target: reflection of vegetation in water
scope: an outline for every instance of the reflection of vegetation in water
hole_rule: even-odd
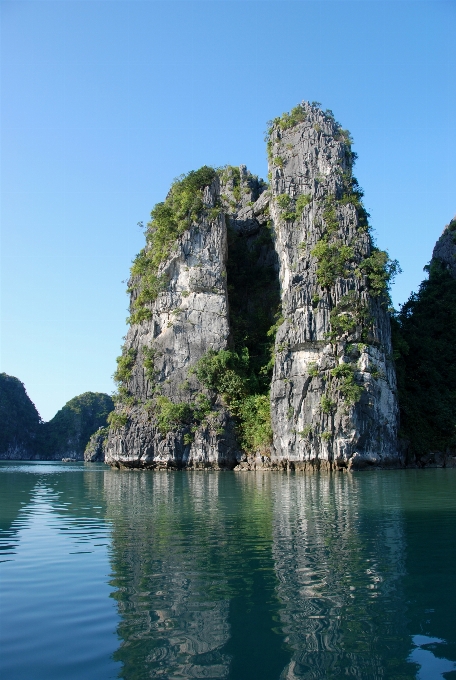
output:
[[[277,603],[274,595],[276,583],[271,556],[271,497],[269,478],[251,476],[247,479],[215,474],[135,474],[106,472],[105,477],[105,494],[113,530],[112,559],[113,579],[121,622],[117,630],[122,642],[114,658],[123,663],[122,677],[127,679],[148,678],[155,673],[170,677],[234,677],[238,679],[254,677],[255,666],[263,678],[277,678],[289,657],[281,651],[281,637],[273,631]]]
[[[403,552],[403,527],[399,517],[385,517],[382,513],[383,493],[397,491],[381,473],[371,479],[364,477],[360,486],[355,476],[297,476],[284,478],[277,495],[274,513],[274,555],[279,581],[279,596],[282,602],[281,621],[294,652],[292,660],[283,677],[337,679],[350,676],[373,680],[380,678],[414,678],[413,669],[406,662],[410,638],[406,629],[405,606],[400,582],[404,575]],[[376,497],[377,507],[371,507]]]
[[[447,510],[455,474],[442,487],[443,476],[432,486],[417,471],[364,473],[357,475],[289,475],[217,473],[162,474],[105,472],[105,496],[113,530],[112,559],[113,579],[121,622],[117,630],[121,643],[115,658],[123,664],[121,676],[128,680],[156,677],[227,677],[236,680],[296,678],[333,679],[356,677],[367,680],[416,678],[416,667],[407,660],[411,650],[411,636],[422,630],[425,634],[451,640],[455,598],[448,588],[453,560],[447,545],[455,502],[443,523],[440,503]],[[441,613],[438,626],[426,610],[434,608]],[[424,475],[450,475],[453,471],[434,470]],[[432,574],[442,574],[442,583],[436,584]],[[450,645],[441,653],[452,659]]]
[[[18,471],[16,472],[6,471],[6,464],[0,465],[0,496],[1,500],[0,509],[0,530],[2,533],[2,550],[9,550],[11,546],[3,544],[6,538],[14,538],[18,531],[14,526],[20,512],[31,500],[36,483],[36,479],[34,475],[26,475],[22,472]]]
[[[66,516],[70,519],[98,519],[104,515],[105,511],[103,499],[103,480],[96,466],[92,465],[90,470],[84,470],[80,468],[70,472],[62,472],[62,468],[56,465],[20,463],[3,463],[0,467],[0,496],[1,500],[0,523],[0,531],[16,533],[13,528],[21,510],[25,509],[38,491],[48,493],[50,509]],[[15,469],[11,470],[13,464]]]

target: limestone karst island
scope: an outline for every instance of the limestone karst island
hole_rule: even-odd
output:
[[[129,330],[114,374],[118,387],[113,411],[106,394],[92,397],[91,428],[80,414],[55,430],[50,457],[81,458],[103,460],[115,467],[163,469],[314,469],[337,470],[415,466],[456,467],[456,220],[451,221],[436,244],[426,279],[399,312],[392,311],[388,288],[399,264],[374,245],[360,187],[352,172],[355,159],[350,134],[337,123],[332,112],[306,102],[269,123],[267,143],[269,170],[267,183],[249,172],[245,166],[216,169],[205,166],[174,181],[165,200],[153,208],[144,247],[133,262],[129,284],[130,304]],[[44,426],[32,410],[20,381],[14,390],[3,393],[0,408],[15,421],[1,443],[1,458],[47,458]],[[3,386],[15,379],[2,374]]]

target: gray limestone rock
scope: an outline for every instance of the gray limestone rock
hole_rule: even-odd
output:
[[[84,462],[104,462],[105,458],[105,448],[108,431],[108,427],[100,427],[97,431],[92,434],[88,442],[84,451]]]
[[[280,263],[280,278],[284,321],[276,335],[276,358],[271,390],[271,407],[274,437],[273,462],[299,469],[312,466],[330,469],[373,466],[398,466],[402,463],[396,444],[398,413],[395,372],[392,360],[390,325],[385,296],[374,297],[362,263],[374,253],[364,214],[355,197],[349,198],[350,191],[356,194],[357,184],[352,182],[350,145],[340,128],[331,117],[304,102],[305,120],[288,129],[281,129],[277,123],[272,126],[270,137],[271,214],[273,218],[277,251]],[[319,273],[320,260],[327,269]],[[339,323],[339,332],[334,331],[335,322]]]
[[[248,469],[340,469],[400,466],[403,462],[396,443],[398,412],[385,275],[386,255],[373,248],[365,211],[359,199],[363,195],[352,175],[353,154],[348,136],[329,114],[312,105],[302,103],[299,120],[283,126],[280,120],[273,121],[269,136],[270,188],[243,167],[221,169],[202,193],[202,208],[158,267],[157,280],[167,282],[147,305],[147,313],[131,324],[122,353],[129,373],[124,378],[106,444],[105,461],[118,467]],[[191,369],[210,350],[217,351],[233,347],[233,330],[230,326],[226,265],[228,228],[248,248],[260,243],[263,224],[273,235],[276,253],[266,245],[260,258],[280,272],[283,321],[277,330],[271,396],[273,447],[247,452],[240,450],[236,435],[236,425],[221,395],[205,390]],[[141,294],[141,279],[133,277],[130,282],[132,310]],[[196,423],[189,415],[199,398],[209,407]]]
[[[151,317],[130,326],[123,352],[132,352],[135,358],[130,377],[126,386],[132,398],[118,402],[117,411],[127,421],[117,427],[111,426],[106,446],[106,462],[116,466],[158,468],[234,468],[240,455],[233,421],[221,398],[204,389],[190,370],[209,350],[218,351],[229,347],[230,335],[226,271],[227,247],[227,220],[233,228],[251,234],[253,229],[245,225],[256,222],[249,204],[254,203],[265,186],[242,166],[238,168],[225,168],[203,192],[203,209],[199,219],[178,238],[170,255],[160,266],[158,275],[166,277],[167,286],[149,306]],[[184,422],[167,430],[160,426],[160,408],[166,404],[195,406],[199,394],[210,403],[210,411],[197,426]],[[133,280],[131,298],[133,304],[138,292]],[[209,211],[217,206],[223,207],[214,217]],[[147,368],[147,360],[152,356],[153,370]]]

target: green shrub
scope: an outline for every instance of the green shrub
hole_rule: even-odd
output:
[[[383,379],[385,378],[385,374],[377,367],[375,367],[371,370],[371,374],[372,378],[376,380]]]
[[[123,354],[116,358],[117,368],[113,376],[115,382],[121,385],[126,383],[131,377],[133,368],[135,363],[137,352],[135,348],[131,348],[127,350],[123,350]]]
[[[354,142],[353,138],[349,130],[344,129],[340,129],[339,132],[340,136],[341,136],[347,145],[351,146]]]
[[[319,375],[319,370],[318,366],[316,362],[310,362],[307,368],[309,376],[313,378],[314,377],[318,377]]]
[[[312,425],[308,424],[309,425],[304,426],[303,430],[302,430],[297,433],[300,437],[301,439],[305,438],[304,439],[310,438],[309,437],[312,431]]]
[[[175,180],[165,201],[157,204],[152,211],[146,235],[147,245],[140,252],[133,262],[131,273],[133,278],[132,286],[138,288],[138,295],[132,305],[131,315],[129,319],[130,323],[139,323],[151,315],[146,306],[154,301],[160,292],[166,288],[167,280],[164,275],[158,276],[158,269],[160,264],[167,259],[177,238],[197,220],[203,209],[202,190],[212,182],[216,174],[216,170],[204,165],[200,170],[190,172]]]
[[[209,398],[205,395],[200,393],[196,396],[195,401],[193,408],[193,417],[197,422],[201,422],[211,413],[212,409],[211,402]]]
[[[143,367],[144,367],[147,379],[152,382],[155,380],[155,374],[156,376],[154,361],[155,363],[156,352],[155,348],[143,346],[142,350],[143,358]]]
[[[355,271],[358,276],[364,275],[367,276],[370,294],[375,297],[380,296],[385,297],[389,302],[389,288],[396,275],[402,271],[397,260],[390,260],[388,253],[373,247],[370,256],[362,260]]]
[[[331,432],[329,431],[325,431],[321,433],[321,439],[323,439],[325,441],[329,441],[332,437],[333,436]]]
[[[193,412],[191,406],[187,403],[178,403],[176,404],[166,397],[162,396],[158,396],[156,399],[156,412],[158,428],[162,434],[166,434],[169,432],[174,431],[185,425],[191,424],[193,417]]]
[[[284,193],[282,194],[281,194],[276,197],[276,201],[280,208],[284,210],[286,210],[289,206],[291,202],[291,198],[288,193]]]
[[[323,212],[323,218],[325,222],[327,232],[332,233],[336,232],[339,228],[339,220],[337,216],[336,205],[334,200],[332,197],[326,199],[326,203],[325,208]]]
[[[112,411],[107,418],[110,428],[114,430],[118,430],[126,425],[128,421],[128,415],[124,412]]]
[[[210,350],[197,363],[192,370],[202,385],[220,394],[223,398],[230,412],[236,419],[240,444],[245,450],[252,451],[269,445],[272,440],[272,432],[270,420],[269,394],[252,394],[251,391],[256,385],[255,377],[250,374],[249,357],[246,347],[243,355],[239,356],[235,352],[228,350],[221,350],[217,352]]]
[[[298,215],[302,214],[303,211],[306,206],[311,203],[312,199],[311,195],[309,194],[302,194],[297,198],[296,203],[296,208],[295,208]]]
[[[363,391],[363,387],[355,383],[355,373],[351,365],[344,363],[345,364],[340,364],[331,370],[331,375],[335,378],[341,381],[338,387],[346,403],[352,405],[359,401]]]
[[[346,278],[349,274],[348,263],[354,256],[353,248],[339,242],[335,243],[328,243],[326,236],[316,244],[310,254],[318,259],[317,275],[317,280],[320,285],[328,288],[334,284],[337,277]]]
[[[136,405],[137,401],[136,397],[129,391],[127,387],[120,385],[118,388],[117,393],[113,395],[113,399],[114,403],[124,406],[128,406],[130,407]]]
[[[273,158],[273,164],[281,168],[283,168],[284,164],[284,161],[282,157],[278,156],[277,156]]]
[[[361,300],[356,291],[350,291],[347,295],[343,296],[337,305],[330,311],[330,317],[331,331],[330,336],[332,340],[338,339],[344,335],[354,333],[357,327],[363,327],[370,322],[370,317],[368,308]]]
[[[272,441],[272,432],[270,406],[269,395],[260,395],[249,395],[242,400],[239,410],[240,428],[240,443],[243,449],[249,451],[253,451],[268,447]]]
[[[232,191],[235,201],[239,202],[241,198],[241,180],[240,171],[239,167],[227,165],[221,170],[219,172],[220,179],[222,183],[228,183],[230,180],[232,183]],[[227,196],[221,196],[225,201],[229,201]],[[234,211],[236,208],[236,203],[232,207]]]
[[[342,178],[344,189],[342,197],[337,202],[341,205],[353,205],[356,210],[358,218],[358,225],[360,229],[365,230],[369,229],[368,219],[370,215],[366,210],[362,202],[362,198],[364,193],[358,183],[357,179],[352,174],[351,170],[350,170],[342,174]],[[356,154],[350,151],[349,155],[350,164],[354,161]]]
[[[330,399],[327,395],[323,395],[321,398],[320,403],[320,407],[322,412],[328,414],[335,410],[336,405],[334,401]]]
[[[218,353],[213,350],[209,350],[197,363],[192,370],[201,384],[207,388],[213,390],[222,395],[225,401],[234,415],[239,415],[240,404],[248,391],[248,379],[247,375],[249,358],[247,349],[241,357],[235,352],[228,350],[220,350]]]
[[[292,202],[291,197],[286,193],[282,194],[277,196],[276,201],[282,211],[281,216],[284,220],[289,221],[293,221],[298,217],[294,211],[288,210]]]
[[[268,134],[272,133],[273,126],[277,126],[282,130],[288,129],[306,120],[307,115],[302,105],[300,103],[290,111],[292,112],[284,112],[281,117],[275,117],[272,121],[268,121]]]

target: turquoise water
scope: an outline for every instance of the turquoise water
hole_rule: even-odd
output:
[[[430,680],[456,677],[456,470],[392,471],[331,475],[305,475],[266,473],[166,473],[114,471],[98,464],[32,463],[1,463],[0,468],[0,677],[10,680],[64,680],[223,678],[238,680],[359,678],[363,680],[382,678]]]

